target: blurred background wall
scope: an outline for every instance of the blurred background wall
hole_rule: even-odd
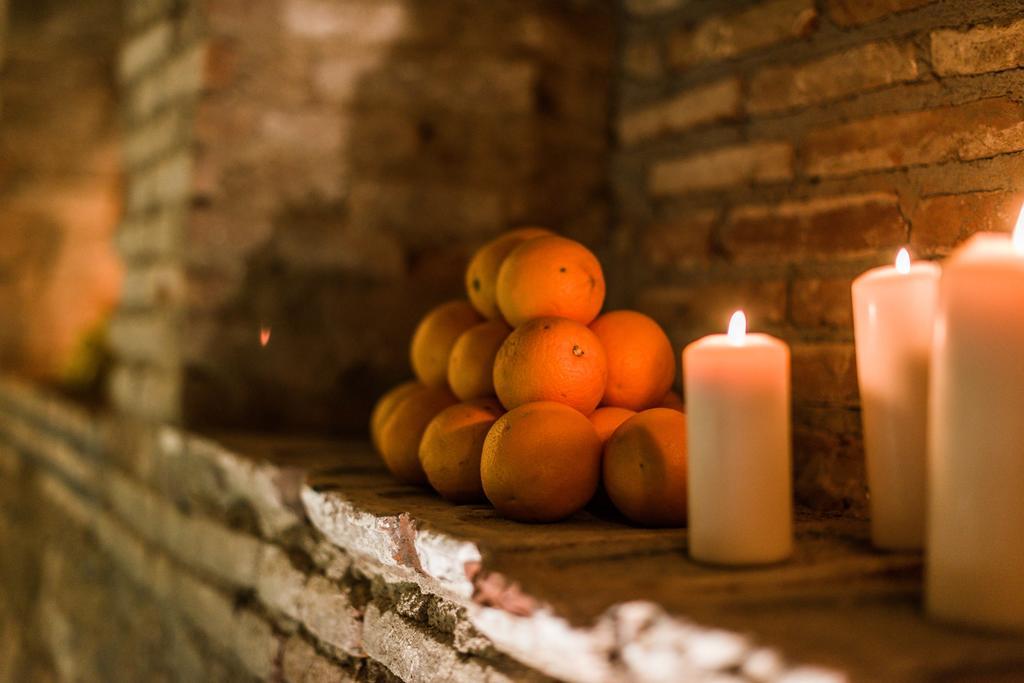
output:
[[[114,408],[133,415],[198,427],[362,434],[374,397],[409,374],[406,341],[418,318],[436,303],[461,295],[461,269],[472,250],[502,229],[529,223],[545,224],[583,241],[602,256],[610,288],[609,307],[634,305],[666,325],[677,348],[705,333],[723,329],[730,311],[743,306],[753,327],[782,336],[793,345],[797,492],[801,502],[825,510],[863,515],[866,501],[849,301],[850,279],[909,243],[918,257],[939,257],[976,229],[1010,229],[1021,199],[1021,22],[1017,2],[951,0],[621,0],[434,0],[158,0],[74,3],[10,0],[0,124],[0,364],[80,393],[105,385]]]
[[[460,295],[464,261],[476,246],[503,229],[525,223],[548,224],[607,252],[610,206],[606,171],[613,44],[612,11],[606,3],[421,0],[271,0],[254,4],[237,0],[210,0],[130,11],[120,69],[124,99],[127,202],[120,240],[129,278],[112,336],[119,361],[112,384],[116,405],[148,416],[179,418],[192,425],[363,431],[375,395],[408,375],[407,342],[418,317],[439,301]],[[266,347],[259,343],[261,328],[271,335]]]
[[[27,0],[8,0],[6,30],[0,29],[0,40],[5,56],[0,77],[0,334],[0,366],[95,397],[103,394],[102,373],[105,362],[103,332],[119,293],[123,268],[112,243],[121,208],[121,187],[117,89],[114,72],[122,38],[119,1],[111,0],[81,3]]]

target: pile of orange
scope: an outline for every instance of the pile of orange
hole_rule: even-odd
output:
[[[428,485],[453,503],[490,502],[500,514],[518,521],[549,522],[569,517],[587,505],[601,486],[617,509],[633,523],[651,526],[682,526],[686,517],[686,421],[680,397],[671,390],[676,374],[675,352],[664,330],[650,317],[628,309],[600,314],[605,299],[605,280],[599,260],[584,245],[541,228],[522,228],[501,235],[477,251],[466,270],[467,299],[447,302],[430,311],[420,322],[412,338],[410,356],[415,379],[395,387],[378,401],[371,419],[371,438],[393,476],[408,484]]]

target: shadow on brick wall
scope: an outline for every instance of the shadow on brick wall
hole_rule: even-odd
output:
[[[245,10],[230,2],[211,2],[211,52],[217,81],[197,112],[199,200],[192,213],[189,241],[194,263],[189,278],[204,295],[202,306],[189,304],[184,406],[189,425],[364,434],[372,402],[390,386],[409,377],[408,342],[417,320],[435,304],[462,295],[462,272],[471,250],[502,229],[530,222],[553,226],[600,249],[607,245],[609,210],[606,175],[613,20],[603,3],[404,1],[390,2],[282,0]],[[260,344],[260,329],[270,331],[266,346]]]

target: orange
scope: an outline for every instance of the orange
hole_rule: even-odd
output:
[[[500,347],[512,330],[502,320],[491,320],[479,324],[464,332],[458,339],[452,349],[448,367],[448,382],[454,394],[461,400],[466,401],[471,399],[494,395],[493,372],[494,361]]]
[[[553,402],[536,402],[522,405],[497,420],[485,439],[481,464],[481,479],[486,496],[500,514],[510,519],[527,522],[552,522],[568,517],[583,508],[596,492],[600,476],[601,443],[593,426],[584,415],[565,405]]]
[[[671,408],[680,412],[685,413],[685,405],[680,394],[670,389],[661,400],[658,405],[661,407]]]
[[[380,454],[389,470],[400,482],[419,485],[426,483],[426,477],[419,460],[419,448],[423,434],[431,420],[444,409],[457,402],[446,387],[436,387],[418,386],[399,400],[388,416],[382,422],[379,433]]]
[[[515,327],[530,319],[553,316],[571,319],[587,325],[599,314],[605,295],[605,283],[600,263],[593,253],[576,241],[553,235],[528,240],[517,246],[506,258],[499,270],[496,295],[498,307],[506,320]]]
[[[449,357],[453,346],[460,335],[471,327],[481,322],[481,318],[468,302],[457,300],[442,304],[433,309],[421,320],[412,337],[410,356],[412,367],[417,378],[424,384],[430,386],[445,386],[447,381]]]
[[[632,522],[646,526],[672,527],[685,525],[687,513],[687,475],[686,416],[676,410],[658,407],[641,412],[629,419],[620,426],[605,445],[603,463],[603,483],[609,497],[617,509]]]
[[[525,227],[503,233],[479,249],[471,259],[466,271],[465,280],[468,299],[478,312],[488,319],[499,319],[501,315],[496,300],[496,283],[500,267],[508,254],[520,244],[529,239],[552,234],[549,230],[538,227]]]
[[[450,406],[439,413],[428,425],[419,447],[419,459],[430,485],[444,498],[454,503],[480,502],[485,500],[481,479],[481,457],[485,437],[494,423],[504,412],[495,398],[484,398]]]
[[[495,359],[493,376],[496,393],[503,405],[510,410],[528,402],[543,401],[555,401],[563,403],[586,415],[593,412],[605,390],[607,367],[604,350],[595,334],[580,323],[561,318],[540,318],[529,321],[513,331],[501,346]]]
[[[634,410],[612,406],[605,406],[597,409],[588,417],[594,426],[602,443],[606,442],[620,425],[631,417],[637,414]]]
[[[370,419],[370,434],[375,450],[380,451],[379,440],[379,435],[381,427],[400,400],[413,390],[422,386],[418,381],[410,380],[394,387],[380,397],[374,407]]]
[[[672,386],[676,370],[675,355],[670,340],[657,322],[644,314],[633,311],[623,310],[606,313],[595,320],[589,327],[600,340],[605,350],[608,364],[608,380],[602,404],[627,408],[635,411],[656,406]]]

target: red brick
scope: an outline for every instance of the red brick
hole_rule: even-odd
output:
[[[650,193],[660,196],[749,184],[757,184],[784,181],[793,177],[793,148],[785,142],[766,141],[717,148],[692,154],[685,157],[658,162],[650,168],[649,179]]]
[[[404,5],[394,1],[337,3],[327,0],[287,0],[283,13],[285,25],[290,32],[304,38],[342,40],[371,45],[392,42],[402,35],[408,22],[407,11]]]
[[[1016,68],[1024,64],[1024,19],[1002,26],[979,26],[963,31],[947,29],[933,31],[931,35],[931,50],[933,67],[939,75],[975,74]]]
[[[860,25],[878,20],[892,14],[906,11],[929,4],[935,0],[828,0],[827,7],[827,13],[830,19],[837,24],[844,27]]]
[[[899,44],[888,40],[863,45],[798,65],[770,66],[759,71],[751,81],[748,108],[753,112],[770,112],[816,104],[859,92],[916,79],[919,75],[914,45],[907,43]]]
[[[849,334],[852,326],[851,277],[829,277],[827,278],[808,278],[795,280],[791,285],[790,302],[791,309],[790,316],[793,324],[802,328],[835,328]]]
[[[867,494],[860,420],[860,413],[848,407],[798,405],[794,409],[793,439],[794,451],[794,491],[797,502],[818,511],[842,513],[864,517],[867,512]]]
[[[915,250],[924,253],[944,253],[977,231],[1008,231],[1013,228],[1024,201],[1024,194],[1013,192],[978,192],[969,194],[935,196],[922,199],[911,213],[910,243]]]
[[[699,125],[735,116],[741,111],[741,93],[739,80],[734,77],[696,87],[678,94],[670,99],[641,109],[623,114],[619,122],[619,136],[624,144],[628,145],[669,133],[677,133]]]
[[[654,79],[663,75],[664,66],[662,56],[657,42],[645,37],[640,39],[629,40],[624,47],[622,62],[625,75],[639,79]]]
[[[796,260],[819,257],[868,253],[884,248],[903,244],[906,239],[906,226],[900,211],[896,194],[872,193],[868,194],[820,198],[769,205],[740,206],[731,212],[726,222],[722,239],[728,253],[741,260]]]
[[[1024,149],[1024,106],[1004,97],[997,97],[959,105],[927,110],[877,116],[811,132],[806,137],[803,150],[804,168],[808,174],[822,176],[849,174],[860,171],[926,164],[957,159],[972,160]]]
[[[642,238],[645,261],[656,268],[683,268],[706,263],[710,257],[712,229],[719,216],[719,210],[687,210],[679,212],[668,218],[653,223],[645,231]]]
[[[170,21],[163,21],[129,38],[125,43],[119,58],[119,76],[124,81],[129,81],[133,79],[139,74],[164,59],[170,51],[173,39],[173,27]]]
[[[788,40],[804,37],[815,29],[817,16],[813,0],[769,0],[737,13],[717,15],[710,17],[691,29],[685,29],[671,36],[669,44],[669,57],[673,67],[684,68],[706,62],[723,60]]]
[[[684,0],[626,0],[625,4],[626,8],[630,13],[641,16],[652,15],[658,14],[670,11],[679,7],[683,4]]]
[[[742,308],[746,313],[752,330],[784,323],[786,315],[786,285],[783,280],[759,280],[730,281],[689,284],[685,286],[663,286],[649,288],[639,293],[638,308],[664,323],[670,328],[683,326],[689,330],[699,330],[703,333],[719,330],[725,332],[731,313]]]
[[[840,406],[856,406],[859,402],[854,348],[852,344],[797,344],[792,346],[793,395],[795,402],[821,404]]]

